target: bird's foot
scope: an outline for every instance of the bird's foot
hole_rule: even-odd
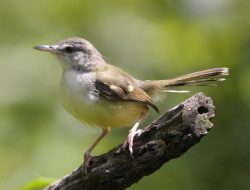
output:
[[[87,175],[88,174],[88,170],[89,164],[92,158],[92,157],[88,151],[84,154],[84,159],[82,167],[82,170],[83,174]]]
[[[134,158],[133,155],[133,141],[135,136],[138,135],[138,136],[140,135],[142,130],[141,129],[137,130],[133,130],[133,128],[130,130],[129,131],[128,136],[126,140],[123,145],[123,148],[122,146],[124,153],[126,149],[128,146],[130,154],[132,158]]]

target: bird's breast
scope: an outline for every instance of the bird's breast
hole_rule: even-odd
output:
[[[83,123],[89,126],[95,126],[103,128],[114,127],[128,127],[135,123],[140,114],[145,108],[143,105],[134,102],[130,102],[109,100],[104,99],[99,97],[99,94],[94,91],[95,87],[94,88],[95,75],[94,73],[80,74],[73,72],[63,73],[61,84],[61,92],[63,104],[66,110],[76,118]]]

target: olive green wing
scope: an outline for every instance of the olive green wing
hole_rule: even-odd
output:
[[[141,103],[151,107],[158,113],[159,113],[159,111],[157,107],[153,102],[151,98],[148,94],[135,84],[134,85],[132,80],[131,82],[131,79],[128,80],[122,76],[115,77],[101,77],[99,76],[96,80],[95,84],[96,88],[100,95],[104,97],[109,100],[117,100],[135,102]]]

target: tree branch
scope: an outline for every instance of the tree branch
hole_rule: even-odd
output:
[[[91,161],[88,175],[84,175],[81,170],[81,166],[70,174],[48,186],[45,190],[90,190],[94,189],[99,190],[121,190],[127,188],[132,184],[139,181],[143,177],[151,174],[161,167],[164,163],[181,155],[194,145],[199,142],[202,137],[207,134],[207,131],[214,126],[209,120],[214,116],[214,107],[211,99],[203,94],[202,93],[198,93],[177,106],[173,108],[160,117],[143,130],[140,136],[135,137],[134,142],[134,159],[132,159],[127,149],[124,153],[121,145],[114,148],[107,153],[102,155],[93,157]]]

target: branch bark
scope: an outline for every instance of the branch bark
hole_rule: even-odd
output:
[[[84,175],[81,170],[81,166],[71,173],[59,180],[48,186],[45,190],[90,190],[94,189],[99,190],[122,190],[139,181],[144,176],[150,175],[161,167],[165,163],[170,160],[180,156],[195,144],[199,142],[202,137],[207,134],[208,130],[212,128],[213,124],[209,121],[214,115],[214,108],[212,100],[204,95],[203,93],[198,93],[177,106],[171,109],[153,122],[143,130],[140,136],[135,137],[134,142],[134,160],[126,149],[125,153],[122,149],[122,145],[119,145],[103,155],[93,157],[91,161],[88,175]]]

